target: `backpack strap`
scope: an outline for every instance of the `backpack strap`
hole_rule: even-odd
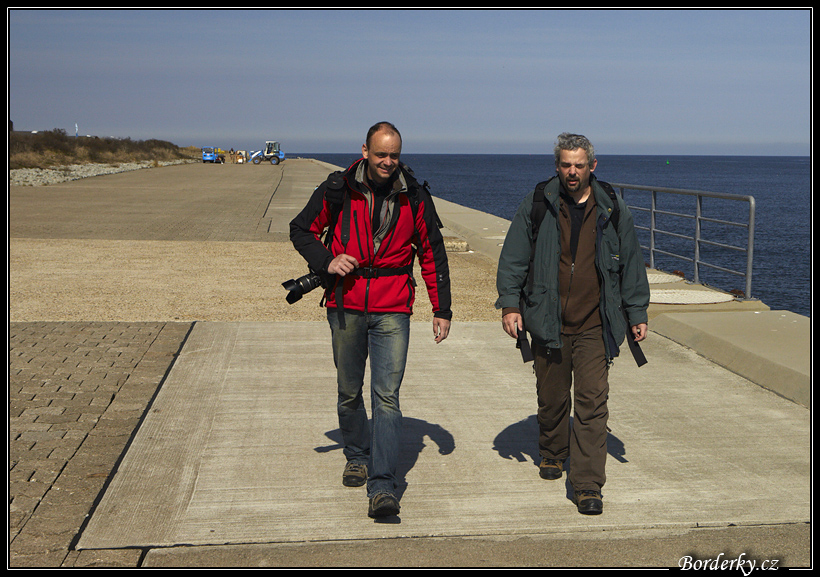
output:
[[[554,176],[548,180],[538,183],[535,188],[530,215],[532,236],[527,279],[528,292],[532,292],[534,261],[535,247],[540,227],[543,221],[547,211],[547,203],[544,192],[547,184],[558,176]]]
[[[342,218],[340,236],[341,243],[346,246],[350,240],[351,212],[351,198],[347,190],[343,171],[338,171],[331,174],[323,185],[325,186],[324,197],[330,208],[330,216],[324,239],[325,246],[330,249],[334,232],[340,216]],[[407,183],[407,190],[406,195],[412,210],[414,226],[416,217],[421,201],[420,190],[426,191],[425,200],[429,202],[433,210],[438,228],[444,228],[433,205],[428,183],[420,185],[413,175],[413,171],[407,165],[401,164]],[[412,281],[414,253],[410,265],[398,268],[387,268],[367,267],[352,273],[365,278],[376,278],[386,276],[410,275]],[[336,281],[334,291],[341,329],[345,327],[343,311],[343,282]],[[325,302],[327,294],[324,295],[321,305]]]
[[[630,329],[628,316],[625,309],[622,307],[623,315],[626,321],[627,331],[626,340],[631,353],[638,367],[642,366],[648,362],[638,342],[635,341]],[[618,202],[618,198],[613,187],[609,183],[602,181],[596,179],[603,189],[611,199],[613,204],[613,209],[610,218],[616,232],[618,232],[620,211],[620,207]]]
[[[553,177],[548,180],[537,184],[534,192],[532,206],[530,215],[532,236],[530,260],[530,269],[531,271],[534,258],[534,249],[540,227],[546,214],[547,208],[547,202],[544,193],[547,184],[556,177]],[[620,210],[617,196],[613,188],[609,183],[602,181],[596,179],[613,202],[613,210],[610,216],[613,225],[617,231],[618,229]]]
[[[546,199],[544,193],[545,187],[550,180],[541,182],[536,185],[534,193],[531,211],[532,241],[533,247],[537,238],[540,227],[547,210],[546,203]]]
[[[613,210],[610,216],[612,223],[616,230],[618,230],[620,210],[617,196],[613,187],[609,183],[595,179],[607,194],[610,198],[613,204]],[[594,174],[593,176],[590,178],[594,178]]]
[[[626,340],[631,353],[638,367],[642,366],[648,362],[639,344],[635,341],[630,329],[628,316],[625,309],[622,306],[623,315],[626,321],[627,331]],[[598,182],[611,199],[614,207],[610,217],[610,219],[617,233],[619,223],[620,209],[617,197],[613,187],[609,183],[598,180]]]
[[[331,173],[323,185],[325,187],[324,198],[330,208],[330,215],[328,225],[325,233],[324,244],[330,250],[336,225],[340,214],[343,218],[341,239],[344,246],[348,243],[350,234],[350,195],[346,193],[346,186],[342,171]],[[335,287],[328,286],[320,302],[320,306],[324,306],[327,299],[328,290],[334,290],[340,328],[345,329],[345,324],[343,308],[337,305],[342,302],[343,294],[343,282],[339,282],[339,278],[335,278]]]
[[[325,188],[324,197],[330,206],[330,218],[326,233],[324,244],[329,248],[332,241],[333,233],[339,214],[343,212],[343,207],[349,208],[349,195],[345,194],[345,183],[342,170],[330,174],[324,184]],[[342,239],[343,244],[347,244],[349,237],[349,218],[346,227],[343,228]]]
[[[520,310],[523,310],[523,305],[526,298],[526,294],[532,292],[534,280],[534,262],[535,246],[540,228],[547,211],[547,203],[544,192],[547,184],[557,176],[555,176],[546,181],[539,182],[536,186],[534,191],[530,215],[531,225],[531,239],[529,261],[527,271],[526,290],[522,289],[520,297]],[[521,352],[523,362],[529,362],[533,360],[533,357],[525,329],[519,331],[516,346]]]
[[[421,185],[417,180],[412,169],[402,162],[400,166],[403,170],[407,186],[407,196],[413,211],[414,221],[421,201],[420,195],[420,191],[424,191],[424,201],[429,202],[432,208],[436,224],[440,230],[443,226],[435,207],[430,190],[429,183],[425,180]]]
[[[433,198],[429,188],[429,184],[426,180],[420,185],[420,189],[424,190],[426,194],[425,197],[425,201],[430,203],[433,210],[433,213],[437,227],[440,229],[445,228],[436,210],[433,202]],[[418,206],[419,202],[418,195],[414,195],[416,196],[415,207],[414,211],[417,211]]]

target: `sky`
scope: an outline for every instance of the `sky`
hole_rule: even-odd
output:
[[[257,150],[268,140],[278,140],[286,153],[359,152],[369,126],[384,119],[395,124],[403,135],[403,153],[550,154],[558,133],[567,131],[587,135],[599,154],[811,155],[812,10],[281,10],[22,10],[8,9],[8,111],[15,130],[63,129],[72,134],[105,136],[167,140],[175,144]]]

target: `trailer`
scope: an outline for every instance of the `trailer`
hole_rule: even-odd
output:
[[[280,143],[276,141],[267,141],[264,150],[251,152],[251,156],[250,159],[253,164],[259,164],[264,161],[268,161],[272,164],[276,165],[285,160],[285,153],[280,148]]]

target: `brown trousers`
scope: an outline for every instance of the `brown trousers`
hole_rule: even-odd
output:
[[[570,458],[568,477],[574,491],[587,490],[600,491],[606,481],[605,467],[607,455],[607,429],[608,370],[601,328],[600,326],[576,335],[562,335],[562,349],[549,349],[539,346],[534,347],[534,365],[538,398],[539,450],[543,458],[563,460]],[[570,392],[574,375],[574,417],[570,427],[570,414],[572,407]]]

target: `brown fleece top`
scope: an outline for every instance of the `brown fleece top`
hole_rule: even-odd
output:
[[[595,265],[596,239],[596,223],[597,213],[594,195],[591,194],[586,202],[579,205],[568,195],[562,193],[559,210],[561,255],[559,267],[559,286],[562,308],[562,334],[577,334],[602,324],[599,310],[600,300],[600,289],[598,276]],[[573,234],[578,236],[573,244]]]

